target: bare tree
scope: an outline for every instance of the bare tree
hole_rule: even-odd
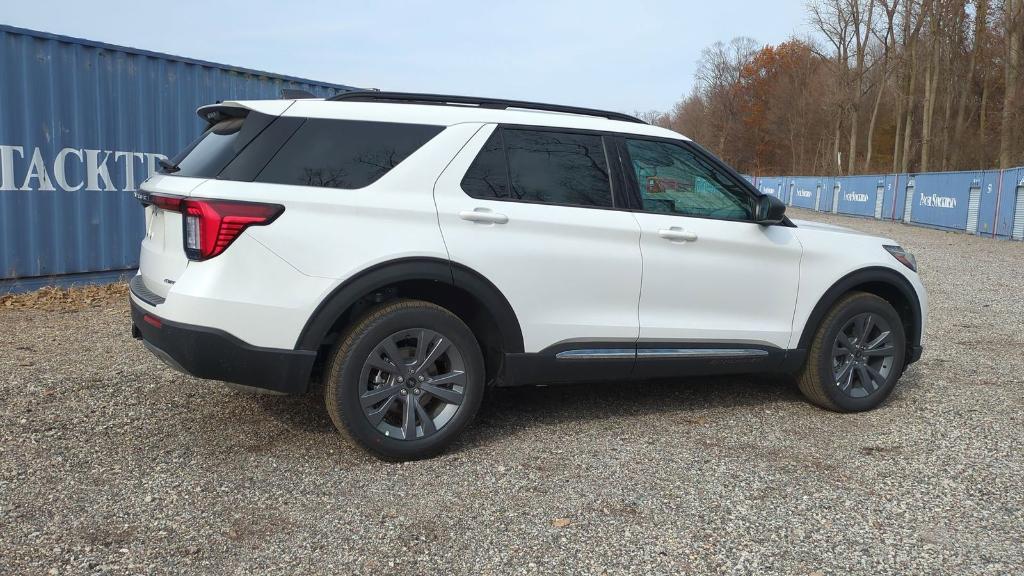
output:
[[[866,92],[865,74],[868,69],[868,44],[871,39],[875,4],[874,0],[816,0],[808,6],[811,13],[811,21],[828,40],[835,49],[834,59],[837,76],[842,79],[847,91],[843,106],[847,117],[849,134],[848,146],[849,152],[847,172],[852,174],[855,170],[857,154],[859,117],[862,100]]]
[[[756,41],[747,37],[737,37],[727,43],[717,42],[702,51],[697,72],[697,90],[701,92],[707,104],[707,110],[717,135],[717,148],[730,162],[739,159],[727,146],[732,137],[737,135],[737,125],[734,121],[738,118],[739,102],[734,88],[739,82],[741,70],[749,61],[757,47]]]
[[[872,162],[875,129],[884,93],[885,94],[892,67],[892,61],[891,54],[896,44],[896,18],[899,6],[899,0],[892,0],[891,6],[887,0],[877,0],[880,7],[884,13],[885,24],[880,38],[876,32],[875,37],[882,42],[882,49],[880,79],[877,83],[876,95],[869,123],[867,138],[867,149],[863,167],[864,171],[870,170]]]
[[[1003,5],[1005,38],[1004,77],[1004,90],[999,157],[999,166],[1004,169],[1010,167],[1015,159],[1015,152],[1012,147],[1017,126],[1016,120],[1020,113],[1018,109],[1018,97],[1021,90],[1021,67],[1024,35],[1021,30],[1024,25],[1024,0],[1005,0]]]
[[[667,128],[670,127],[671,119],[668,113],[656,110],[649,110],[644,112],[634,111],[634,116],[647,123],[653,125]]]

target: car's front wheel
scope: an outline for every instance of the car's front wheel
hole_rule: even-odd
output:
[[[399,300],[381,305],[362,316],[343,336],[332,357],[325,380],[325,400],[328,411],[336,427],[357,444],[387,459],[406,460],[428,457],[448,447],[476,414],[483,396],[484,366],[479,346],[471,330],[454,314],[431,303],[413,300]]]
[[[826,315],[813,338],[805,365],[798,379],[799,388],[811,402],[830,410],[849,412],[869,410],[876,407],[888,397],[902,373],[906,351],[906,341],[904,327],[898,314],[891,304],[879,297],[865,292],[853,292],[841,298]]]

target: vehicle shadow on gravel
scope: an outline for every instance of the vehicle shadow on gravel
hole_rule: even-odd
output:
[[[326,409],[321,388],[305,394],[288,395],[254,394],[239,393],[241,400],[251,402],[263,411],[264,415],[268,418],[274,420],[291,430],[310,433],[334,432],[334,428]]]
[[[685,412],[726,407],[740,407],[802,401],[796,385],[784,379],[769,377],[729,377],[668,379],[637,382],[625,381],[495,389],[486,397],[478,419],[500,420],[506,418],[518,419],[527,415],[532,421],[542,423],[603,418],[611,415],[622,416]]]
[[[485,397],[477,418],[454,448],[487,444],[501,437],[508,427],[525,428],[577,424],[611,417],[622,418],[656,415],[679,415],[699,418],[692,413],[724,408],[742,409],[754,406],[761,408],[777,403],[790,404],[804,402],[795,384],[785,379],[761,376],[731,376],[635,382],[625,381],[490,389]],[[314,434],[336,434],[323,402],[322,391],[318,389],[302,395],[288,396],[237,393],[235,400],[256,408],[266,417],[295,432]]]

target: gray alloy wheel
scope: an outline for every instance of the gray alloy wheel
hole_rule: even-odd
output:
[[[895,365],[896,349],[894,345],[893,332],[887,320],[879,314],[865,312],[854,316],[845,323],[836,336],[832,349],[832,373],[835,384],[842,393],[852,398],[863,398],[872,394],[885,384]]]
[[[449,423],[463,403],[467,384],[466,364],[462,353],[452,341],[436,331],[424,328],[414,328],[396,332],[380,341],[363,364],[359,381],[359,397],[363,412],[371,426],[386,437],[401,440],[420,440],[434,435]]]

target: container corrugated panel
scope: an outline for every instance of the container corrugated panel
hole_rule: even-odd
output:
[[[782,190],[785,184],[784,178],[771,176],[762,176],[757,179],[757,188],[764,194],[775,196],[781,199],[783,198]]]
[[[875,175],[866,176],[848,176],[835,179],[839,185],[838,201],[836,205],[838,213],[873,217],[876,204],[875,200],[880,183],[884,183],[884,177]]]
[[[1020,194],[1024,194],[1024,168],[1006,169],[1003,175],[1003,188],[994,225],[996,236],[1007,238],[1011,237],[1013,230],[1014,218],[1016,205]]]
[[[354,88],[342,85],[323,83],[0,25],[0,262],[0,279],[22,278],[136,268],[144,224],[143,211],[130,193],[156,168],[158,159],[176,154],[198,135],[204,125],[194,113],[198,106],[228,99],[278,99],[283,89],[301,89],[323,98]]]
[[[884,219],[896,220],[901,219],[905,203],[905,196],[908,179],[908,174],[887,174],[884,178],[884,186],[881,218]]]
[[[804,208],[811,209],[815,208],[815,203],[819,187],[822,179],[817,177],[794,177],[792,180],[792,192],[791,205]]]
[[[914,175],[914,189],[912,219],[914,223],[949,229],[965,230],[967,225],[970,191],[973,186],[981,186],[983,174],[979,172],[947,172],[943,173],[923,173]]]
[[[981,173],[981,196],[979,204],[979,208],[977,234],[984,236],[991,236],[993,232],[993,227],[996,217],[996,208],[998,204],[1000,189],[999,191],[1001,172],[1000,170],[988,170]]]
[[[821,184],[818,191],[819,195],[818,210],[824,212],[828,212],[832,210],[833,198],[835,183],[835,177],[825,177],[821,179]]]

